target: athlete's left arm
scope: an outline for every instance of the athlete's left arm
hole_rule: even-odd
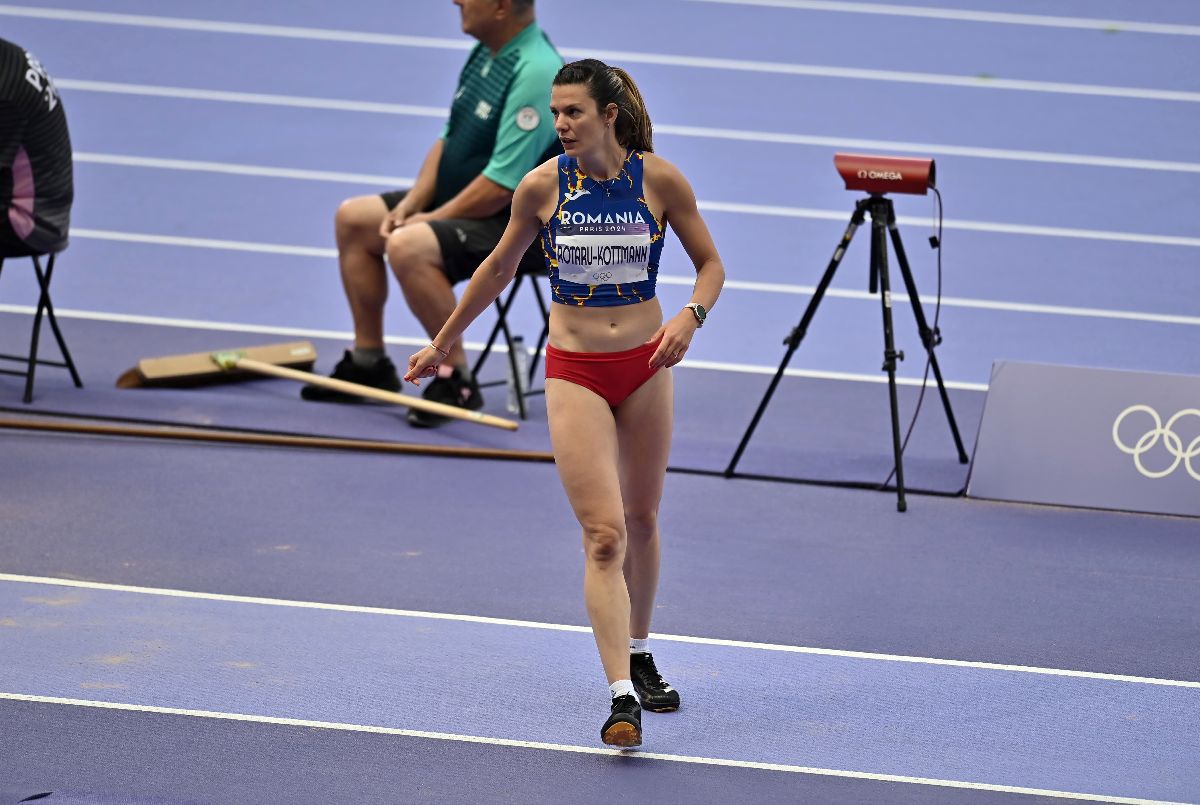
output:
[[[725,270],[709,230],[699,212],[694,192],[682,172],[671,163],[652,154],[646,154],[644,179],[656,200],[662,204],[664,228],[670,225],[696,268],[697,278],[689,303],[698,303],[708,310],[715,306],[725,279]],[[691,308],[684,307],[661,327],[654,337],[663,339],[649,362],[651,367],[670,367],[681,361],[699,324]]]

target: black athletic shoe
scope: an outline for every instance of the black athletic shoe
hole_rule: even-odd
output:
[[[331,374],[332,378],[346,381],[394,392],[399,392],[401,385],[395,366],[388,357],[383,356],[372,366],[368,368],[360,367],[354,363],[351,353],[348,349]],[[364,402],[366,398],[356,395],[348,394],[318,385],[309,384],[301,387],[301,398],[311,401],[336,402]]]
[[[423,394],[424,399],[470,410],[479,410],[484,402],[478,385],[474,378],[467,380],[461,369],[455,367],[450,377],[436,377],[428,384]],[[411,408],[407,412],[408,423],[414,427],[425,428],[436,427],[448,422],[451,418]]]
[[[648,652],[639,652],[630,654],[631,680],[645,710],[652,712],[669,712],[677,710],[680,705],[680,695],[662,677],[657,669],[652,655]]]
[[[641,718],[641,708],[636,697],[632,695],[624,695],[612,698],[611,715],[602,727],[601,737],[604,744],[621,747],[631,747],[640,745],[642,741]]]

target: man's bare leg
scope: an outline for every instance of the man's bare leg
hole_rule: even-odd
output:
[[[343,286],[353,318],[355,335],[354,347],[362,349],[383,349],[383,310],[388,297],[389,285],[384,259],[385,242],[378,232],[387,211],[386,205],[379,195],[349,198],[339,206],[335,216],[335,234],[339,256],[339,265]]]
[[[388,261],[401,287],[407,304],[431,339],[439,332],[455,308],[456,300],[451,284],[444,273],[441,249],[430,225],[421,223],[402,227],[392,232],[387,241],[386,250]],[[445,363],[451,366],[467,368],[467,357],[460,340],[450,344],[437,344],[440,348],[449,351]]]

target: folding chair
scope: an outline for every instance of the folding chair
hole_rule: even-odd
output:
[[[50,253],[44,273],[39,259],[48,255],[26,252],[14,253],[0,253],[0,272],[6,258],[31,257],[40,290],[38,303],[33,322],[30,348],[27,355],[0,354],[0,360],[25,363],[24,371],[0,369],[0,374],[8,374],[26,378],[23,402],[31,404],[35,372],[37,365],[53,366],[68,369],[76,388],[83,386],[57,322],[49,292],[49,287],[57,253]],[[39,335],[43,314],[48,319],[64,360],[54,361],[38,358]]]
[[[507,315],[524,281],[528,279],[542,316],[543,327],[528,368],[528,375],[525,379],[525,392],[517,394],[518,413],[521,420],[527,419],[526,397],[544,393],[544,388],[532,389],[533,381],[541,354],[548,338],[549,312],[539,281],[545,271],[530,271],[517,273],[507,296],[502,300],[498,297],[494,304],[497,312],[497,320],[482,351],[475,362],[472,371],[476,378],[490,354],[498,336],[503,335],[507,347],[511,377],[516,378],[520,371],[514,340],[507,321]],[[479,384],[482,388],[505,384],[508,380],[497,380]]]

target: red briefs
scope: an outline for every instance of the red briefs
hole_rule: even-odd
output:
[[[656,341],[629,350],[614,352],[574,352],[558,349],[550,345],[546,347],[545,371],[547,379],[561,379],[586,388],[600,396],[612,407],[616,407],[655,374],[659,370],[648,368],[649,360],[660,342]]]

